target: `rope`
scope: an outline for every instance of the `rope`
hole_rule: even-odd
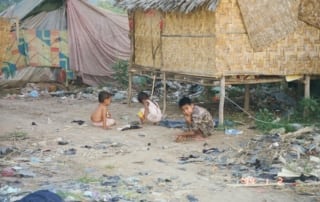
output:
[[[286,126],[283,124],[276,123],[272,122],[269,122],[258,119],[257,118],[253,116],[248,112],[232,100],[228,97],[226,95],[225,97],[226,99],[237,107],[242,111],[248,115],[249,117],[250,118],[254,120],[262,123],[271,124],[275,124],[281,126]]]

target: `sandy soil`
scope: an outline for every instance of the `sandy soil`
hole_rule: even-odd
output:
[[[0,159],[1,166],[17,166],[26,159],[30,160],[32,156],[47,160],[46,164],[29,161],[29,166],[39,174],[35,177],[17,179],[22,182],[22,191],[34,191],[40,188],[43,183],[53,183],[70,181],[86,176],[93,178],[98,178],[103,175],[117,175],[125,177],[135,176],[139,179],[139,183],[153,188],[144,196],[147,201],[193,201],[186,196],[191,195],[200,201],[245,201],[249,202],[294,201],[300,202],[305,201],[319,201],[309,196],[298,195],[294,191],[287,187],[272,188],[267,186],[263,186],[255,188],[245,187],[233,187],[228,185],[236,183],[229,170],[221,170],[215,166],[201,162],[185,164],[179,164],[179,158],[191,152],[200,153],[204,147],[214,147],[222,149],[238,148],[258,132],[247,129],[247,125],[242,127],[244,134],[237,136],[227,136],[221,131],[217,131],[215,136],[209,138],[205,141],[197,141],[181,143],[174,143],[175,136],[180,130],[145,124],[142,129],[123,131],[118,131],[117,127],[124,125],[131,121],[138,120],[136,114],[141,105],[135,103],[130,107],[119,102],[113,102],[110,107],[111,113],[117,121],[117,126],[107,130],[91,126],[89,119],[90,114],[97,104],[96,101],[85,99],[80,100],[68,98],[51,97],[47,98],[0,99],[0,146],[15,146],[18,152],[11,154],[10,158]],[[182,118],[175,106],[169,106],[168,118]],[[26,138],[11,138],[7,135],[20,131],[27,133]],[[102,143],[110,143],[111,146],[106,149],[92,149]],[[76,149],[76,155],[65,155],[63,152],[71,148]],[[85,125],[72,124],[73,120],[85,120]],[[0,181],[7,182],[15,179],[8,177],[1,177]],[[66,145],[57,145],[58,140],[64,140],[70,143]],[[158,179],[166,179],[162,183]]]

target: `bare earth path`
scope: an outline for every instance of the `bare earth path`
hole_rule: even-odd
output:
[[[130,108],[125,104],[113,102],[110,108],[112,115],[117,121],[117,126],[109,130],[105,130],[91,126],[88,117],[98,102],[85,99],[80,100],[68,98],[51,97],[53,98],[25,99],[0,99],[0,147],[16,147],[15,151],[0,160],[0,168],[17,166],[26,167],[33,173],[34,177],[0,177],[0,187],[18,180],[21,191],[31,192],[47,187],[64,184],[73,181],[99,179],[103,176],[120,176],[131,181],[136,186],[144,187],[138,197],[147,201],[200,201],[209,202],[214,201],[281,202],[295,201],[300,202],[318,201],[320,200],[307,196],[295,194],[289,187],[280,187],[276,188],[266,187],[251,188],[247,187],[239,188],[228,186],[235,183],[229,170],[220,168],[207,162],[181,163],[178,158],[193,153],[201,153],[204,148],[212,148],[227,149],[238,148],[254,135],[254,131],[243,128],[244,134],[237,136],[228,136],[218,130],[215,136],[203,141],[180,143],[174,143],[175,134],[179,133],[180,129],[171,129],[159,126],[145,125],[141,129],[124,131],[118,131],[117,128],[130,122],[137,120],[136,113],[141,106],[134,103]],[[169,118],[181,116],[177,110],[168,113]],[[82,120],[86,122],[82,125],[71,122],[75,120]],[[25,137],[11,137],[10,134],[25,134]],[[57,143],[61,140],[69,143],[63,146]],[[83,201],[91,201],[89,197]],[[103,193],[103,189],[98,191]]]

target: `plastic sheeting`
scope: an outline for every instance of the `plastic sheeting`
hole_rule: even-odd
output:
[[[8,18],[17,18],[20,20],[27,16],[30,12],[43,2],[45,0],[23,0],[21,2],[10,7],[1,13],[0,12],[0,16]]]
[[[83,82],[92,85],[97,85],[97,80],[92,77],[111,77],[113,73],[112,66],[119,59],[128,60],[130,53],[130,47],[128,19],[127,16],[117,14],[98,9],[85,2],[82,0],[67,0],[67,16],[70,52],[70,67],[78,72],[82,76]]]
[[[65,11],[65,7],[62,7],[58,9],[50,12],[48,12],[44,11],[34,16],[32,16],[28,18],[23,21],[21,27],[27,29],[49,30],[66,30],[67,28],[67,23]]]
[[[9,79],[7,79],[1,78],[6,75],[0,74],[0,87],[16,87],[23,86],[27,83],[44,82],[53,81],[57,81],[64,82],[66,78],[62,78],[63,74],[61,73],[61,69],[46,67],[38,68],[40,67],[26,67],[24,68],[19,70],[15,72],[15,74]]]

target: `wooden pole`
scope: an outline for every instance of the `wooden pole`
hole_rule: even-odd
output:
[[[306,98],[310,98],[310,76],[308,75],[305,76],[304,85],[304,97]]]
[[[155,85],[156,78],[156,74],[155,76],[154,74],[153,79],[151,93],[151,99],[153,97]]]
[[[244,105],[244,110],[249,111],[250,103],[250,86],[251,85],[247,84],[245,86],[245,90]]]
[[[132,90],[132,75],[133,77],[132,72],[129,71],[128,74],[129,78],[128,79],[128,98],[127,102],[129,107],[131,106]]]
[[[166,110],[167,91],[166,86],[166,74],[167,73],[163,72],[163,114],[165,114]]]
[[[131,106],[132,90],[132,80],[133,74],[131,71],[135,58],[135,20],[134,11],[133,13],[129,12],[128,14],[129,20],[131,17],[131,22],[132,24],[130,28],[131,29],[129,35],[130,38],[131,54],[128,69],[128,98],[127,102],[129,107]]]
[[[309,99],[310,97],[310,76],[308,75],[306,75],[304,81],[304,97],[305,99]],[[305,118],[307,117],[309,112],[308,111],[305,107],[303,114],[304,119]]]
[[[219,126],[223,126],[224,124],[224,110],[225,94],[225,77],[223,76],[220,81],[220,94],[219,111]]]

